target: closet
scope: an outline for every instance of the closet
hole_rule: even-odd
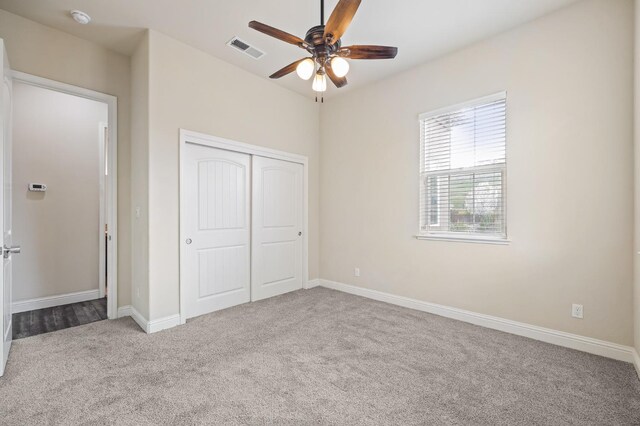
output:
[[[216,138],[201,140],[184,136],[181,148],[181,299],[181,317],[186,319],[247,302],[259,300],[303,288],[305,266],[304,233],[305,214],[304,185],[306,159],[291,155],[293,161],[280,158],[289,156],[247,145],[231,143],[228,148],[220,148]],[[256,151],[264,155],[255,154],[250,151]]]

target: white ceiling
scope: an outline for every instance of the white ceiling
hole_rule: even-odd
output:
[[[319,8],[320,0],[99,0],[0,0],[0,8],[55,28],[98,43],[124,54],[131,54],[144,27],[154,29],[264,78],[286,65],[304,56],[303,50],[250,29],[246,26],[250,20],[257,20],[303,38],[308,29],[320,23]],[[352,61],[348,87],[339,89],[341,93],[412,67],[433,58],[514,27],[579,0],[364,0],[343,39],[343,45],[356,44],[379,44],[399,47],[398,55],[394,60]],[[262,59],[255,60],[225,45],[235,35],[268,53]],[[302,81],[294,73],[275,82],[309,97],[313,96],[309,81]],[[74,23],[69,14],[70,9],[80,9],[92,17],[92,24],[84,26]],[[338,1],[326,0],[326,20]],[[338,89],[330,86],[327,96],[338,93]]]

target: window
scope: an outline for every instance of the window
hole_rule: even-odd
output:
[[[501,241],[506,239],[505,188],[506,160],[506,92],[494,95],[452,107],[420,115],[421,138],[420,193],[420,229],[418,237]]]

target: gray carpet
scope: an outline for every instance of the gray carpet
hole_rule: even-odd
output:
[[[631,365],[443,318],[321,288],[297,292],[199,317],[180,327],[146,336],[130,318],[100,322],[15,341],[5,377],[0,380],[0,423],[10,425],[71,424],[292,424],[399,425],[434,424],[497,425],[537,424],[622,425],[640,424],[640,383]]]

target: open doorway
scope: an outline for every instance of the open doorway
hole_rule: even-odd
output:
[[[21,73],[13,73],[13,174],[12,193],[13,215],[13,238],[23,251],[14,259],[12,310],[14,339],[40,334],[117,316],[116,207],[116,99],[111,96]]]

